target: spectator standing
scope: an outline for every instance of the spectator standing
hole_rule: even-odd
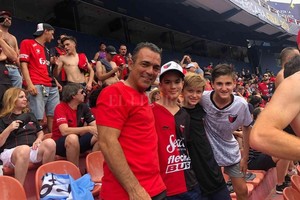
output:
[[[106,51],[105,53],[106,46],[102,41],[99,46],[99,51],[97,52],[96,53],[93,59],[95,61],[103,59],[106,57]]]
[[[59,57],[57,65],[57,69],[55,71],[55,75],[57,76],[63,68],[65,70],[67,77],[67,83],[79,83],[85,87],[89,92],[92,88],[92,85],[94,77],[94,71],[89,63],[87,58],[85,54],[83,53],[77,53],[76,47],[77,43],[76,39],[72,36],[65,36],[67,37],[63,37],[61,42],[64,46],[66,53],[66,54]],[[89,77],[87,83],[86,82],[85,73],[89,73]]]
[[[54,160],[55,156],[55,142],[51,139],[47,139],[43,140],[44,133],[33,113],[29,113],[28,104],[25,91],[22,89],[13,87],[7,90],[4,97],[3,102],[4,107],[0,113],[0,158],[3,162],[3,165],[14,168],[15,177],[22,185],[24,183],[28,168],[29,162],[36,163],[42,162],[43,164]]]
[[[6,65],[7,61],[11,61],[16,62],[18,58],[18,56],[16,52],[7,42],[4,38],[5,32],[3,32],[0,28],[0,110],[2,107],[2,99],[4,94],[6,90],[12,86],[12,84],[8,74],[9,74],[8,70],[6,67]],[[5,16],[2,11],[3,16],[0,16],[3,21],[4,18],[4,22],[1,24],[9,22],[9,14],[5,14]]]
[[[265,154],[254,149],[250,148],[249,153],[248,169],[253,170],[262,170],[267,171],[272,168],[276,167],[277,178],[276,193],[278,194],[282,194],[284,189],[284,188],[288,187],[288,183],[285,181],[285,177],[287,174],[290,161],[289,160],[281,159]],[[256,107],[258,108],[254,109],[253,114],[254,123],[260,113],[263,109],[264,108]]]
[[[86,94],[83,86],[77,83],[71,83],[64,86],[62,94],[62,102],[57,105],[54,112],[53,128],[52,137],[56,142],[56,154],[67,158],[67,160],[73,163],[78,166],[79,164],[79,156],[80,154],[92,149],[95,150],[99,150],[97,142],[97,132],[95,119],[86,103],[84,103],[85,98]]]
[[[278,73],[276,77],[275,85],[276,89],[283,80],[285,78],[283,77],[284,65],[295,56],[300,54],[298,49],[291,47],[287,47],[283,49],[280,54],[280,59],[281,69]]]
[[[122,44],[121,43],[119,50],[119,54],[115,55],[112,60],[113,61],[115,62],[118,67],[123,70],[119,70],[120,76],[119,74],[120,80],[125,80],[127,77],[129,72],[127,62],[128,64],[126,55],[127,53],[127,49],[126,45]]]
[[[167,188],[167,199],[170,200],[182,199],[197,200],[201,200],[201,192],[194,172],[192,168],[191,161],[186,144],[189,133],[189,127],[190,121],[188,113],[178,105],[178,98],[182,91],[183,85],[184,74],[181,66],[175,62],[171,61],[161,67],[161,72],[159,76],[159,87],[162,94],[161,99],[154,103],[153,104],[152,108],[155,120],[155,124],[158,137],[158,150],[161,175]]]
[[[195,69],[196,70],[192,71],[198,74],[204,75],[204,72],[200,67],[197,62],[192,61],[192,59],[190,55],[184,55],[184,56],[181,61],[180,64],[183,68],[187,68],[190,63],[191,65],[189,66],[193,66]]]
[[[64,34],[62,34],[58,37],[57,42],[57,46],[50,49],[50,52],[52,68],[53,69],[55,68],[58,62],[58,58],[62,55],[65,55],[66,53],[65,48],[64,50],[64,45],[62,43],[62,38],[66,37],[68,35]],[[65,73],[64,69],[62,69],[60,74],[57,77],[57,79],[61,86],[62,86],[66,85],[67,81],[66,77],[66,73]],[[60,93],[62,89],[63,88],[59,88]]]
[[[100,196],[106,200],[124,199],[137,200],[158,200],[165,199],[165,186],[160,175],[157,141],[158,141],[155,125],[154,117],[145,92],[155,80],[160,71],[161,57],[161,50],[155,45],[151,43],[139,43],[133,52],[132,61],[129,61],[129,68],[131,71],[127,80],[112,85],[102,90],[98,99],[96,121],[97,119],[98,137],[99,145],[105,159],[104,166],[104,175],[102,179],[102,186]],[[110,192],[113,187],[114,192]]]
[[[298,84],[300,75],[299,71],[300,61],[300,57],[298,54],[285,64],[284,69],[284,79],[276,90],[271,100],[254,124],[250,137],[250,143],[251,147],[270,155],[280,158],[290,160],[299,160],[299,150],[298,146],[300,142],[299,138],[300,134],[299,125],[299,92],[293,88]],[[288,134],[286,127],[290,124],[296,135]],[[261,139],[264,139],[262,144]]]
[[[265,96],[267,100],[268,101],[269,101],[273,94],[275,89],[275,85],[273,81],[272,83],[270,80],[270,76],[272,76],[268,73],[264,73],[262,80],[258,85],[258,89],[263,97]]]
[[[230,176],[234,191],[235,191],[239,200],[248,199],[248,192],[244,176],[247,170],[247,166],[249,147],[248,139],[251,128],[250,127],[252,120],[251,114],[250,114],[247,101],[243,98],[232,94],[235,87],[235,74],[232,67],[226,64],[219,64],[212,70],[212,86],[214,90],[209,92],[204,92],[201,100],[201,104],[206,113],[204,120],[205,129],[214,153],[215,158],[219,166],[223,166],[225,173]],[[243,146],[239,148],[239,145],[232,133],[237,130],[242,126],[243,133]]]
[[[118,67],[114,61],[113,62],[113,57],[117,54],[116,51],[116,50],[113,46],[109,45],[106,49],[106,57],[103,59],[97,61],[96,64],[96,75],[98,79],[99,80],[105,85],[110,85],[115,83],[119,81],[119,75],[120,75],[119,71],[123,69],[124,68],[122,68],[124,64],[122,62]]]
[[[6,11],[0,11],[0,29],[2,32],[2,39],[14,50],[18,57],[19,53],[19,50],[17,40],[15,36],[10,33],[9,32],[9,28],[11,27],[12,23],[12,16],[10,12]],[[22,77],[19,70],[19,60],[14,58],[14,59],[7,58],[5,65],[7,67],[9,74],[8,74],[12,84],[12,86],[22,88]]]
[[[198,75],[194,74],[186,75],[184,79],[183,98],[183,108],[189,113],[190,119],[189,136],[187,140],[189,153],[191,158],[192,164],[193,169],[196,174],[197,179],[202,193],[202,197],[206,200],[230,200],[231,198],[225,182],[221,168],[217,163],[214,157],[213,151],[205,132],[203,120],[205,116],[205,112],[200,104],[201,98],[206,84],[204,78]]]
[[[52,66],[50,62],[50,53],[48,49],[45,45],[45,43],[49,43],[53,38],[54,32],[54,28],[50,24],[44,23],[38,23],[36,32],[32,35],[34,35],[35,39],[26,39],[21,42],[20,49],[20,60],[22,73],[26,83],[29,96],[30,107],[32,111],[41,124],[46,110],[48,130],[50,132],[52,132],[52,126],[54,110],[56,106],[59,102],[58,84],[53,76],[52,71]]]

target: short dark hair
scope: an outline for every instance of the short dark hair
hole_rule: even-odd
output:
[[[290,76],[299,71],[300,71],[300,56],[298,55],[296,56],[295,56],[289,61],[284,65],[284,78],[286,78]]]
[[[293,47],[287,47],[285,48],[281,51],[280,55],[279,59],[280,57],[280,63],[281,65],[285,65],[286,61],[287,63],[290,56],[295,57],[293,56],[296,56],[291,53],[296,50],[299,50]]]
[[[76,45],[77,43],[77,41],[75,37],[71,36],[66,36],[62,38],[61,41],[62,45],[66,40],[70,40],[73,41]]]
[[[137,58],[137,55],[141,49],[146,48],[150,49],[152,51],[158,53],[161,57],[162,50],[155,45],[155,44],[147,42],[142,42],[138,44],[137,45],[133,51],[132,54],[132,58],[133,62],[135,62]]]
[[[262,98],[253,94],[249,97],[249,103],[252,104],[254,108],[258,107],[262,100]]]
[[[211,75],[212,82],[214,83],[215,79],[221,76],[227,76],[225,75],[231,76],[235,81],[235,73],[233,67],[228,64],[224,63],[220,64],[217,65],[217,66],[213,68]]]
[[[258,107],[254,109],[253,112],[253,120],[256,120],[259,114],[261,113],[262,109],[263,108]]]
[[[76,94],[77,94],[80,89],[83,89],[83,86],[81,84],[77,83],[70,83],[68,84],[63,87],[62,94],[62,101],[67,103],[71,101]]]

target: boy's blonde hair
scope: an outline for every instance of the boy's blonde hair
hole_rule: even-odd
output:
[[[184,88],[190,87],[195,88],[195,87],[199,88],[203,88],[203,92],[204,91],[206,84],[206,82],[203,76],[196,74],[187,74],[184,79],[184,84],[183,89],[186,89]]]

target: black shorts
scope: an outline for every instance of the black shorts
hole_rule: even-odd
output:
[[[87,151],[92,149],[93,147],[93,145],[91,145],[91,140],[93,136],[91,133],[88,133],[81,136],[77,136],[79,137],[80,153],[83,153]],[[66,136],[63,136],[57,140],[56,141],[56,155],[63,156],[61,157],[66,157],[66,153],[65,142]]]
[[[271,156],[261,153],[260,155],[253,159],[248,163],[248,169],[251,170],[263,170],[267,171],[271,168],[276,167],[276,164],[273,160]]]

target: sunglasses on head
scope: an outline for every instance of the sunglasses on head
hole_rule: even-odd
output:
[[[2,23],[6,20],[5,19],[13,20],[12,19],[11,17],[0,16],[0,23]]]

